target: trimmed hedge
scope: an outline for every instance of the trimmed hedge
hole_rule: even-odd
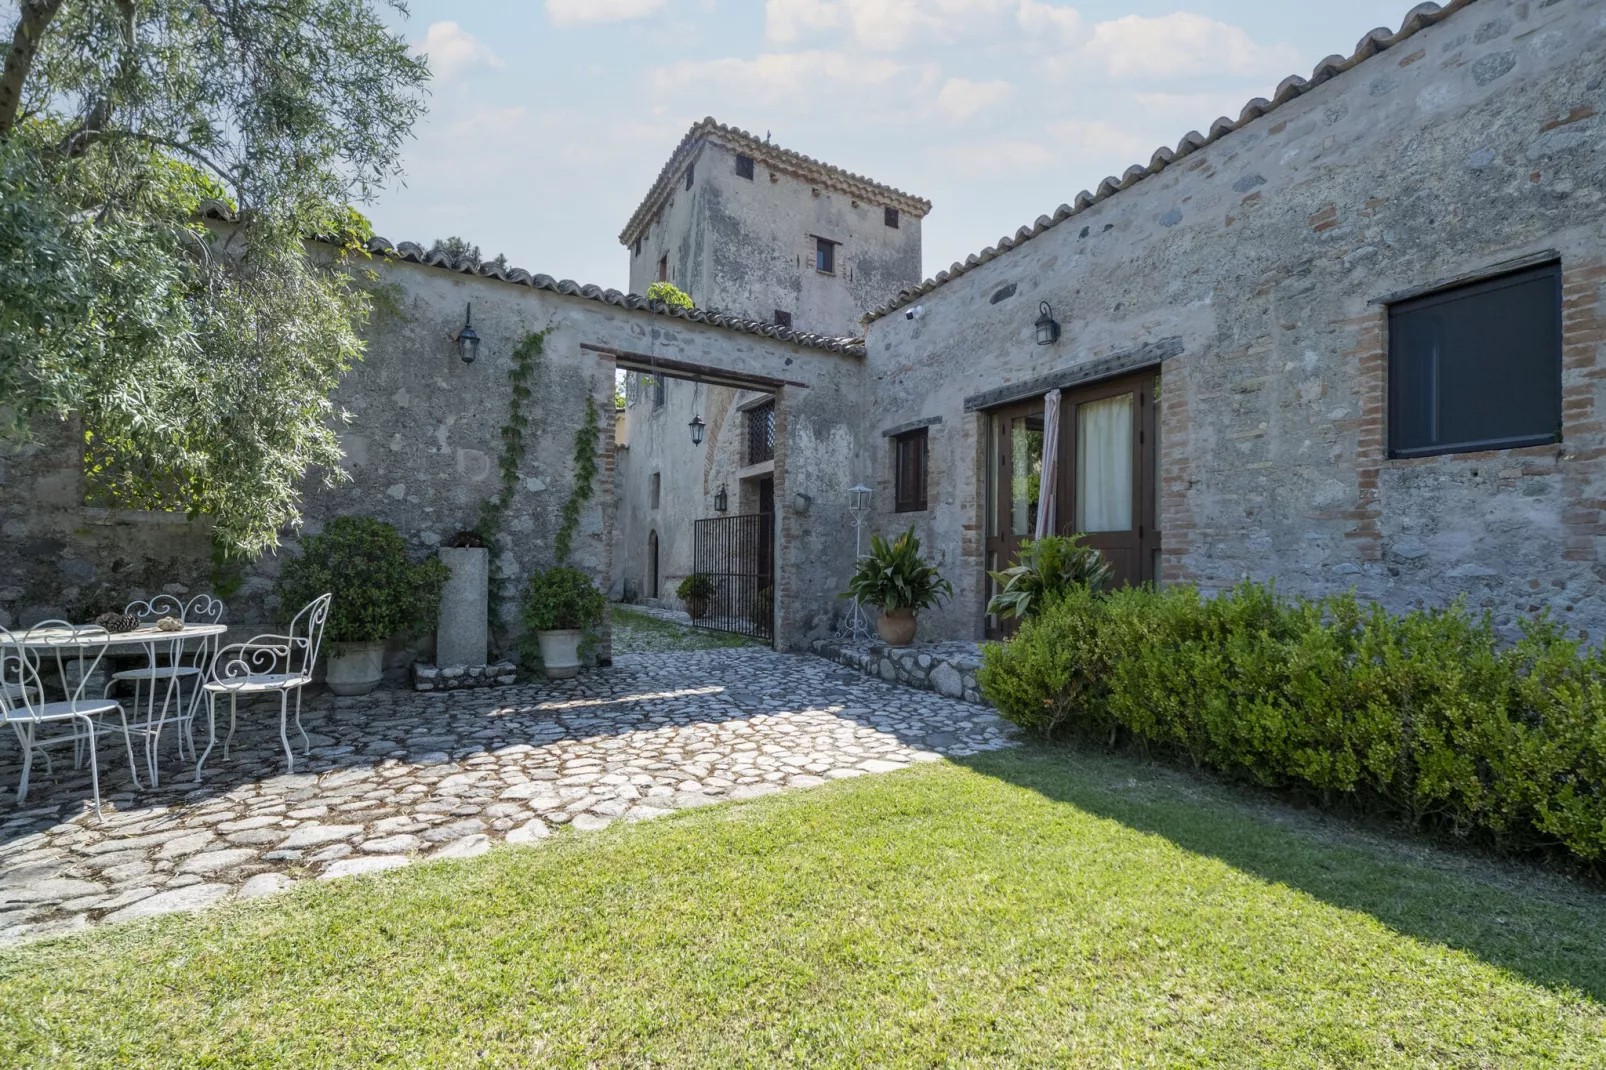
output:
[[[1346,595],[1314,600],[1281,597],[1271,587],[1248,583],[1209,599],[1191,587],[1123,589],[1101,597],[1074,589],[1047,607],[1006,644],[987,646],[978,679],[983,693],[1007,719],[1048,736],[1062,728],[1133,742],[1271,786],[1313,789],[1327,802],[1346,797],[1366,809],[1398,812],[1458,836],[1482,834],[1504,850],[1562,847],[1588,863],[1606,858],[1606,654],[1584,645],[1546,615],[1527,622],[1517,642],[1501,642],[1487,617],[1474,617],[1461,606],[1395,615]]]

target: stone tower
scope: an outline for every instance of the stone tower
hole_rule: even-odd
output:
[[[619,237],[630,253],[630,290],[641,295],[654,281],[667,280],[690,295],[698,306],[792,327],[800,332],[857,337],[863,313],[922,280],[921,224],[930,202],[799,154],[707,118],[690,128]]]

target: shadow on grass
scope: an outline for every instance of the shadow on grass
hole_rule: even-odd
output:
[[[1282,805],[1274,797],[1160,765],[1073,747],[1029,746],[1016,751],[981,754],[960,762],[970,768],[1139,831],[1161,836],[1189,852],[1217,859],[1244,873],[1297,890],[1333,906],[1370,915],[1402,935],[1452,948],[1551,989],[1571,988],[1606,1004],[1606,894],[1515,862],[1478,857],[1403,835],[1392,842],[1384,830],[1365,829],[1342,817]]]

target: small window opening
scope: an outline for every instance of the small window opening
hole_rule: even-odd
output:
[[[668,259],[667,253],[658,260],[657,275],[658,281],[669,281]]]
[[[884,222],[886,227],[894,229],[899,229],[900,225],[900,219],[899,210],[889,207],[884,209]]]
[[[788,311],[778,309],[774,311],[774,325],[790,329],[793,325],[792,314]]]
[[[688,166],[685,177],[685,188],[688,190],[692,189],[694,181],[695,165],[693,164]]]
[[[650,501],[651,509],[656,510],[660,508],[661,477],[661,473],[653,472],[650,478]]]
[[[736,174],[740,177],[749,180],[753,180],[754,176],[754,161],[751,157],[744,155],[738,155],[736,158]]]
[[[924,512],[927,507],[928,429],[922,428],[894,437],[894,452],[895,512]]]
[[[823,273],[835,273],[835,249],[838,243],[824,238],[816,238],[816,270]]]

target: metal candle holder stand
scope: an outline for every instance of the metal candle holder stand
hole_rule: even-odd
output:
[[[870,512],[871,489],[860,485],[850,488],[848,510],[855,523],[855,562],[863,559],[862,535],[863,525]],[[851,610],[837,631],[836,637],[853,644],[869,641],[873,633],[859,599],[854,597]]]

